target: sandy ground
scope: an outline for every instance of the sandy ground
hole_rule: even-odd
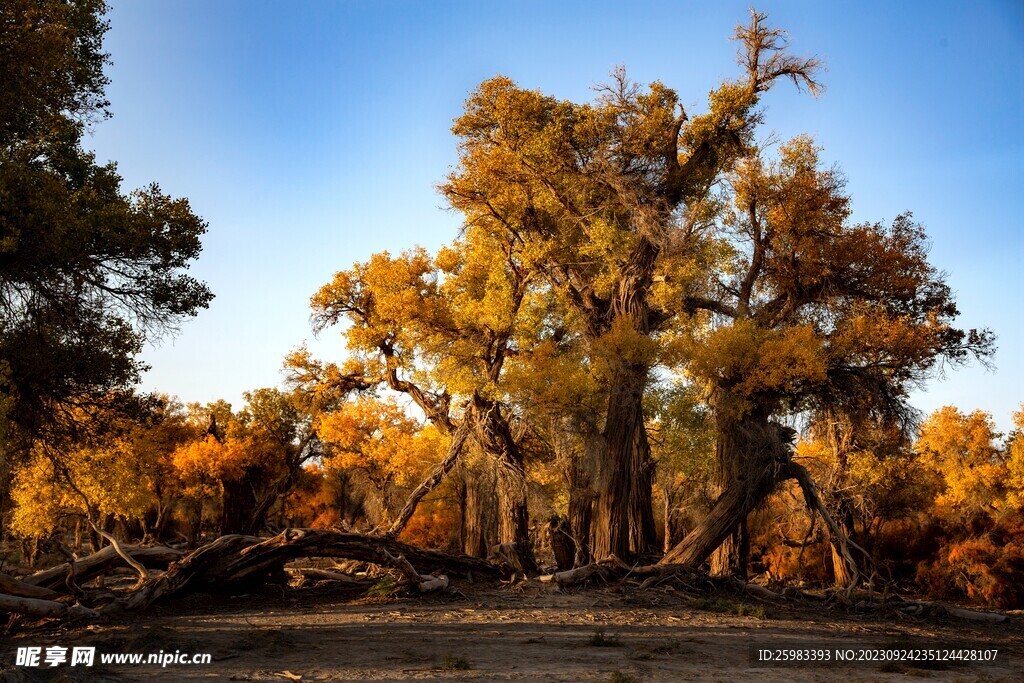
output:
[[[597,589],[566,593],[532,582],[514,589],[466,588],[464,596],[421,599],[358,599],[323,584],[296,589],[278,588],[261,595],[231,598],[196,596],[151,610],[131,620],[70,630],[24,629],[0,640],[0,676],[6,681],[334,681],[338,680],[401,681],[413,680],[564,681],[821,681],[933,680],[938,681],[1024,681],[1024,616],[996,626],[915,617],[871,616],[806,607],[767,605],[765,615],[743,616],[700,609],[693,600],[671,590]],[[887,647],[906,642],[943,647],[978,645],[1000,649],[998,665],[837,663],[789,666],[751,664],[750,647]],[[18,646],[96,646],[97,653],[210,652],[214,661],[206,665],[99,665],[90,668],[62,666],[46,670],[13,666]]]

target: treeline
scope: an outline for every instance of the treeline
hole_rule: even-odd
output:
[[[786,82],[817,95],[819,60],[793,56],[785,36],[758,13],[736,30],[739,72],[710,93],[703,112],[686,111],[677,93],[658,81],[643,87],[618,70],[589,103],[561,100],[496,76],[473,90],[453,128],[460,160],[438,189],[464,223],[456,239],[436,252],[379,253],[337,274],[311,298],[314,328],[343,332],[347,360],[339,366],[299,349],[288,357],[283,388],[254,390],[240,409],[222,403],[183,406],[168,397],[136,395],[141,344],[206,306],[211,292],[186,274],[206,226],[187,205],[152,188],[125,195],[112,165],[100,166],[79,144],[86,125],[105,114],[102,2],[18,2],[4,32],[3,78],[17,96],[1,110],[0,329],[5,528],[65,555],[68,545],[116,538],[178,540],[193,546],[205,535],[250,534],[294,524],[335,525],[485,555],[494,551],[529,574],[550,550],[561,567],[608,559],[710,568],[714,572],[833,582],[843,588],[889,580],[1006,604],[1019,600],[1020,456],[1015,434],[1000,443],[985,415],[942,412],[922,424],[907,395],[942,368],[987,361],[994,349],[991,332],[958,328],[956,300],[942,273],[928,261],[926,232],[907,212],[887,222],[854,222],[843,175],[805,135],[778,144],[762,133],[764,93]]]
[[[129,543],[183,543],[189,548],[227,533],[256,534],[295,526],[378,533],[391,528],[415,487],[433,471],[448,451],[452,440],[389,397],[361,396],[313,416],[303,392],[263,389],[247,394],[247,405],[235,413],[225,402],[186,406],[165,397],[149,397],[134,420],[122,412],[89,416],[110,426],[104,438],[69,453],[66,461],[74,488],[61,480],[46,457],[38,453],[15,477],[6,529],[17,539],[27,564],[39,564],[40,554],[60,557],[53,543],[66,543],[77,553],[106,545],[85,520],[98,518],[102,529]],[[1024,569],[1024,409],[1014,415],[1015,430],[1004,437],[995,430],[991,415],[945,407],[925,418],[913,442],[890,430],[864,429],[855,441],[837,445],[828,432],[811,432],[797,443],[796,456],[818,480],[823,498],[852,541],[867,551],[862,570],[877,587],[918,592],[933,598],[970,600],[1005,607],[1021,604]],[[684,397],[666,393],[664,407],[648,425],[654,441],[656,540],[667,552],[701,521],[715,502],[714,434],[703,408]],[[501,464],[472,443],[440,485],[424,500],[399,536],[404,542],[487,558],[501,539],[499,499],[494,495]],[[749,570],[772,581],[827,586],[842,578],[842,565],[829,542],[828,531],[802,508],[800,487],[789,485],[777,491],[748,518]],[[594,504],[570,499],[581,467],[570,451],[548,450],[540,441],[529,448],[524,463],[530,544],[546,564],[581,565],[568,512]],[[308,447],[315,431],[318,445]]]

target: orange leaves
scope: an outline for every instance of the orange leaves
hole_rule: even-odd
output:
[[[967,514],[1001,505],[1007,475],[1006,464],[994,441],[998,436],[990,415],[979,410],[966,415],[950,405],[934,412],[922,425],[916,448],[925,464],[936,472],[942,492],[936,502],[941,507],[951,511]]]
[[[233,437],[223,443],[212,435],[190,442],[176,450],[173,455],[173,463],[184,478],[194,478],[209,477],[219,481],[237,479],[241,477],[245,468],[251,464],[251,458],[243,442]]]
[[[824,381],[827,364],[821,339],[812,326],[804,325],[776,330],[768,330],[758,327],[753,321],[743,319],[713,330],[704,337],[690,342],[692,346],[686,353],[688,371],[701,381],[728,388],[737,397],[760,403],[767,397],[798,393]]]
[[[361,398],[346,403],[338,410],[322,416],[318,424],[319,437],[331,448],[326,462],[327,468],[361,469],[380,490],[392,485],[405,486],[417,479],[425,468],[440,459],[446,445],[445,440],[433,426],[423,427],[393,401],[370,398]]]

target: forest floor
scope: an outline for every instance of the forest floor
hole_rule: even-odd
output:
[[[267,587],[258,595],[227,597],[197,595],[158,606],[124,620],[69,628],[23,628],[0,639],[0,678],[6,681],[333,681],[337,680],[578,681],[825,681],[929,680],[940,681],[1024,681],[1024,615],[1018,613],[1002,624],[981,624],[942,618],[858,614],[816,605],[770,604],[730,597],[695,599],[662,587],[645,591],[613,585],[564,593],[534,580],[512,588],[462,586],[463,595],[409,599],[357,597],[328,583],[297,588]],[[771,665],[751,663],[751,650],[776,648],[843,649],[920,646],[947,648],[973,646],[999,649],[997,664],[898,664],[874,662]],[[50,669],[13,666],[17,646],[96,647],[96,661],[92,667],[61,665]],[[174,652],[211,654],[210,664],[100,664],[100,654]]]

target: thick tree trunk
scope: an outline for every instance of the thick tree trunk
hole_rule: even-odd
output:
[[[222,485],[222,501],[223,505],[220,528],[221,535],[243,534],[248,535],[254,535],[261,530],[264,520],[262,516],[255,514],[258,510],[258,501],[256,491],[257,483],[260,473],[256,468],[247,468],[239,479],[224,481]]]
[[[463,551],[468,556],[486,558],[490,547],[494,545],[497,539],[494,513],[494,483],[487,473],[466,468],[464,472],[465,491],[462,515],[462,530],[461,534]]]
[[[647,367],[640,365],[623,365],[614,375],[611,385],[604,432],[605,450],[598,485],[598,497],[592,551],[595,558],[603,558],[613,555],[623,558],[655,549],[657,544],[652,499],[653,468],[646,431],[643,422],[642,400],[647,381]]]
[[[717,425],[719,442],[717,448],[723,490],[707,515],[686,537],[664,556],[659,564],[682,564],[693,566],[701,564],[729,537],[738,530],[750,512],[762,503],[780,481],[791,476],[789,470],[792,433],[788,428],[770,422],[765,418],[748,418],[741,420],[720,416]]]
[[[592,520],[595,495],[591,485],[591,477],[584,464],[577,459],[571,463],[569,473],[569,497],[568,506],[569,530],[575,542],[575,553],[574,566],[583,566],[591,562],[591,546]]]

